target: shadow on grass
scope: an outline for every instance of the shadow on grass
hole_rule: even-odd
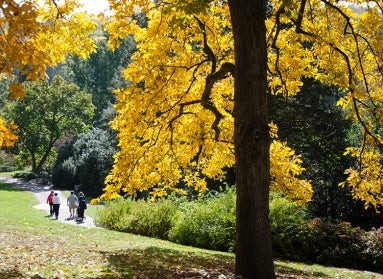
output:
[[[295,268],[290,266],[289,267],[287,262],[286,264],[275,264],[276,274],[277,274],[277,278],[328,278],[328,275],[324,273],[318,271],[306,272],[308,271],[303,271],[300,269]]]
[[[104,254],[108,261],[108,269],[105,273],[110,275],[110,277],[103,276],[102,278],[138,278],[142,279],[151,278],[219,278],[220,275],[223,278],[235,278],[234,273],[234,261],[232,257],[215,255],[206,255],[206,257],[190,253],[186,254],[170,249],[166,249],[155,247],[150,247],[144,250],[134,249],[113,254]]]
[[[9,269],[11,270],[0,270],[0,279],[19,278],[24,278],[24,275],[17,270],[13,269]]]
[[[28,181],[24,181],[19,179],[7,178],[8,179],[2,178],[4,180],[0,180],[0,190],[4,191],[30,191],[35,193],[42,192],[52,189],[52,185],[46,185],[38,184]]]
[[[182,252],[172,249],[167,249],[156,247],[150,247],[146,249],[135,249],[113,253],[102,253],[107,261],[107,267],[102,271],[102,275],[93,276],[83,273],[79,278],[96,279],[180,279],[184,278],[193,279],[213,278],[232,279],[240,279],[234,275],[234,257],[214,254],[199,254]],[[311,272],[292,267],[286,262],[281,264],[276,264],[276,279],[308,279],[331,278],[327,275],[318,271]],[[0,270],[0,279],[20,278],[39,279],[48,279],[48,277],[42,277],[38,274],[27,276],[13,269],[7,270]],[[61,277],[53,277],[58,279]]]
[[[0,182],[0,191],[4,191],[17,192],[23,191],[22,189],[18,189],[18,188],[11,186],[13,185],[2,183],[4,182]]]
[[[191,279],[202,278],[218,278],[233,279],[237,278],[234,273],[234,257],[222,255],[214,255],[210,254],[205,256],[192,253],[185,254],[171,249],[166,249],[155,247],[150,247],[144,250],[134,250],[124,251],[113,254],[104,254],[108,261],[108,270],[104,273],[110,275],[110,277],[106,276],[101,277],[106,279],[117,278],[136,278],[140,279],[159,278],[187,278]],[[302,279],[309,278],[327,278],[326,274],[319,272],[307,272],[285,265],[276,265],[276,270],[277,278],[298,278]]]

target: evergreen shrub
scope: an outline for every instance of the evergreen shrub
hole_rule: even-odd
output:
[[[372,264],[372,269],[379,272],[383,272],[383,227],[381,227],[377,229],[374,228],[366,233],[363,237],[364,241],[366,244],[364,253],[367,257],[366,258],[368,262]]]
[[[74,184],[75,186],[78,182],[75,175],[76,171],[76,166],[74,161],[73,158],[68,158],[61,162],[54,165],[52,177],[52,182],[55,187],[61,189],[74,189]]]
[[[94,221],[96,225],[101,227],[118,231],[126,231],[129,221],[128,219],[130,215],[131,209],[133,205],[132,202],[123,198],[119,198],[109,202],[105,203],[104,207],[98,210],[97,215]]]
[[[111,202],[107,202],[104,208],[99,211],[95,219],[97,226],[169,240],[180,244],[220,251],[234,252],[235,248],[235,189],[230,187],[227,191],[213,194],[209,194],[192,201],[188,201],[184,198],[173,198],[161,199],[156,202],[134,201],[121,198]],[[344,222],[336,224],[322,221],[320,218],[308,219],[307,212],[304,208],[297,206],[292,202],[281,196],[273,195],[270,202],[270,217],[274,258],[334,266],[383,272],[383,228],[375,229],[367,232],[359,228],[352,227],[350,223]]]
[[[275,257],[280,259],[313,263],[331,266],[383,272],[383,228],[375,229],[367,232],[358,227],[352,227],[350,223],[346,222],[336,223],[324,222],[320,218],[306,219],[306,211],[284,198],[272,198],[270,205],[270,210],[273,251]]]
[[[307,229],[312,230],[310,244],[313,253],[307,255],[307,261],[309,261],[325,265],[329,265],[339,267],[351,268],[382,272],[383,270],[383,256],[382,252],[383,244],[382,228],[378,230],[367,232],[358,227],[352,227],[350,223],[344,222],[335,224],[321,221],[318,217],[306,222]]]
[[[234,188],[230,188],[227,192],[221,193],[191,202],[185,202],[179,206],[178,211],[174,219],[172,228],[169,233],[169,240],[178,243],[203,248],[221,251],[233,251],[235,246],[235,192]]]
[[[156,202],[153,202],[141,200],[135,202],[130,212],[130,217],[126,229],[127,232],[133,233],[166,240],[168,239],[168,233],[171,228],[172,219],[176,211],[176,203],[169,199],[163,199]]]
[[[310,253],[310,248],[311,234],[310,230],[307,230],[303,221],[306,217],[307,214],[305,208],[300,207],[295,204],[284,197],[275,194],[271,196],[270,205],[270,215],[272,238],[273,252],[276,257],[285,257],[297,260],[305,260],[307,251]]]

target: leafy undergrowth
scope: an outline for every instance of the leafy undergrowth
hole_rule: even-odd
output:
[[[95,278],[103,279],[122,278],[152,279],[175,278],[214,278],[225,279],[234,278],[234,255],[189,247],[155,239],[102,229],[90,229],[64,224],[44,217],[44,212],[31,208],[35,203],[33,196],[28,193],[0,185],[0,203],[3,207],[0,211],[0,278],[34,279]],[[360,272],[344,271],[337,269],[329,271],[325,268],[318,266],[298,265],[282,262],[276,262],[277,278],[284,278],[379,278],[378,276]]]

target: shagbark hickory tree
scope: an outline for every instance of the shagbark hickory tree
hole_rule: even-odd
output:
[[[268,128],[267,105],[267,54],[265,17],[266,19],[266,1],[241,1],[231,0],[229,3],[234,37],[235,65],[234,112],[234,140],[236,160],[237,209],[236,216],[236,273],[242,275],[246,278],[275,278],[274,272],[271,242],[271,234],[269,220],[270,152],[269,148],[270,140]]]
[[[136,190],[150,189],[157,196],[165,195],[168,190],[183,191],[177,187],[182,180],[186,185],[202,191],[206,188],[205,177],[223,179],[225,167],[236,165],[237,207],[237,234],[236,273],[248,278],[274,278],[268,218],[268,190],[277,188],[297,201],[304,202],[310,199],[311,188],[308,182],[296,178],[302,171],[300,159],[284,144],[277,141],[275,124],[268,123],[266,93],[290,95],[299,91],[302,77],[311,77],[345,91],[345,97],[338,101],[348,118],[360,123],[362,128],[360,145],[347,149],[348,153],[358,159],[359,163],[354,169],[350,168],[348,180],[341,186],[351,186],[355,197],[362,199],[369,205],[377,207],[382,203],[380,156],[383,145],[379,126],[382,122],[382,58],[381,51],[382,1],[376,1],[359,9],[350,1],[346,4],[338,1],[316,0],[288,1],[239,0],[235,1],[148,1],[138,0],[126,2],[109,1],[114,12],[105,25],[110,34],[109,46],[116,47],[121,39],[133,33],[138,50],[132,57],[133,61],[123,73],[132,86],[116,91],[118,114],[112,125],[117,130],[120,150],[115,157],[115,165],[107,180],[104,197],[113,198],[123,193],[134,194]],[[137,22],[144,14],[149,24],[143,29]]]
[[[298,202],[305,203],[311,198],[311,185],[306,181],[301,180],[297,177],[303,170],[300,159],[286,144],[277,141],[275,125],[267,123],[266,96],[267,86],[266,71],[267,59],[266,52],[265,3],[245,2],[234,8],[236,28],[242,29],[242,12],[250,13],[244,19],[258,20],[245,23],[248,28],[234,37],[237,44],[233,46],[233,35],[230,19],[227,3],[221,2],[196,1],[189,3],[180,1],[176,3],[151,3],[145,2],[125,3],[111,3],[116,13],[105,25],[110,33],[110,44],[117,47],[120,38],[132,33],[137,42],[139,51],[133,55],[132,62],[124,73],[132,85],[116,92],[118,115],[113,122],[113,127],[118,131],[119,147],[114,167],[107,179],[104,198],[113,198],[123,193],[134,195],[136,191],[149,189],[156,196],[166,195],[168,190],[182,192],[178,187],[180,180],[188,186],[200,191],[206,190],[205,178],[224,179],[224,168],[236,164],[238,196],[237,209],[237,273],[251,278],[255,273],[262,278],[270,278],[274,276],[268,215],[268,194],[270,187],[284,192]],[[149,19],[147,28],[142,28],[134,21],[143,12]],[[234,64],[234,48],[237,52]]]
[[[110,34],[110,46],[118,46],[120,38],[133,33],[139,49],[132,57],[132,62],[124,72],[125,78],[130,81],[131,86],[116,91],[118,115],[111,125],[117,130],[121,150],[116,156],[116,163],[113,171],[109,177],[105,194],[105,198],[115,198],[121,191],[133,195],[137,189],[142,190],[150,189],[155,196],[166,195],[168,189],[176,191],[178,183],[181,179],[189,186],[202,191],[206,189],[205,177],[223,179],[225,167],[234,166],[235,160],[233,131],[234,123],[233,113],[234,107],[234,66],[233,37],[227,5],[210,6],[209,2],[204,3],[196,1],[189,6],[147,3],[139,10],[136,5],[114,3],[115,14],[105,25]],[[277,141],[277,126],[268,123],[267,131],[272,139],[271,152],[272,161],[279,162],[271,166],[272,187],[283,191],[298,202],[305,203],[311,198],[311,188],[308,182],[296,178],[303,171],[300,158],[284,143]],[[134,23],[137,13],[145,13],[149,19],[148,28],[142,28]],[[215,10],[213,19],[208,10],[212,8]],[[127,16],[130,10],[131,17]]]

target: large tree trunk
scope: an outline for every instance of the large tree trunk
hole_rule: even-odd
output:
[[[266,0],[229,0],[235,44],[235,82],[234,115],[235,119],[234,135],[236,162],[237,208],[236,216],[237,220],[236,257],[236,273],[248,279],[256,278],[263,279],[275,278],[274,268],[271,245],[271,236],[269,215],[270,153],[269,155],[270,139],[267,112],[267,77],[266,68],[267,60],[265,19],[266,13]]]

